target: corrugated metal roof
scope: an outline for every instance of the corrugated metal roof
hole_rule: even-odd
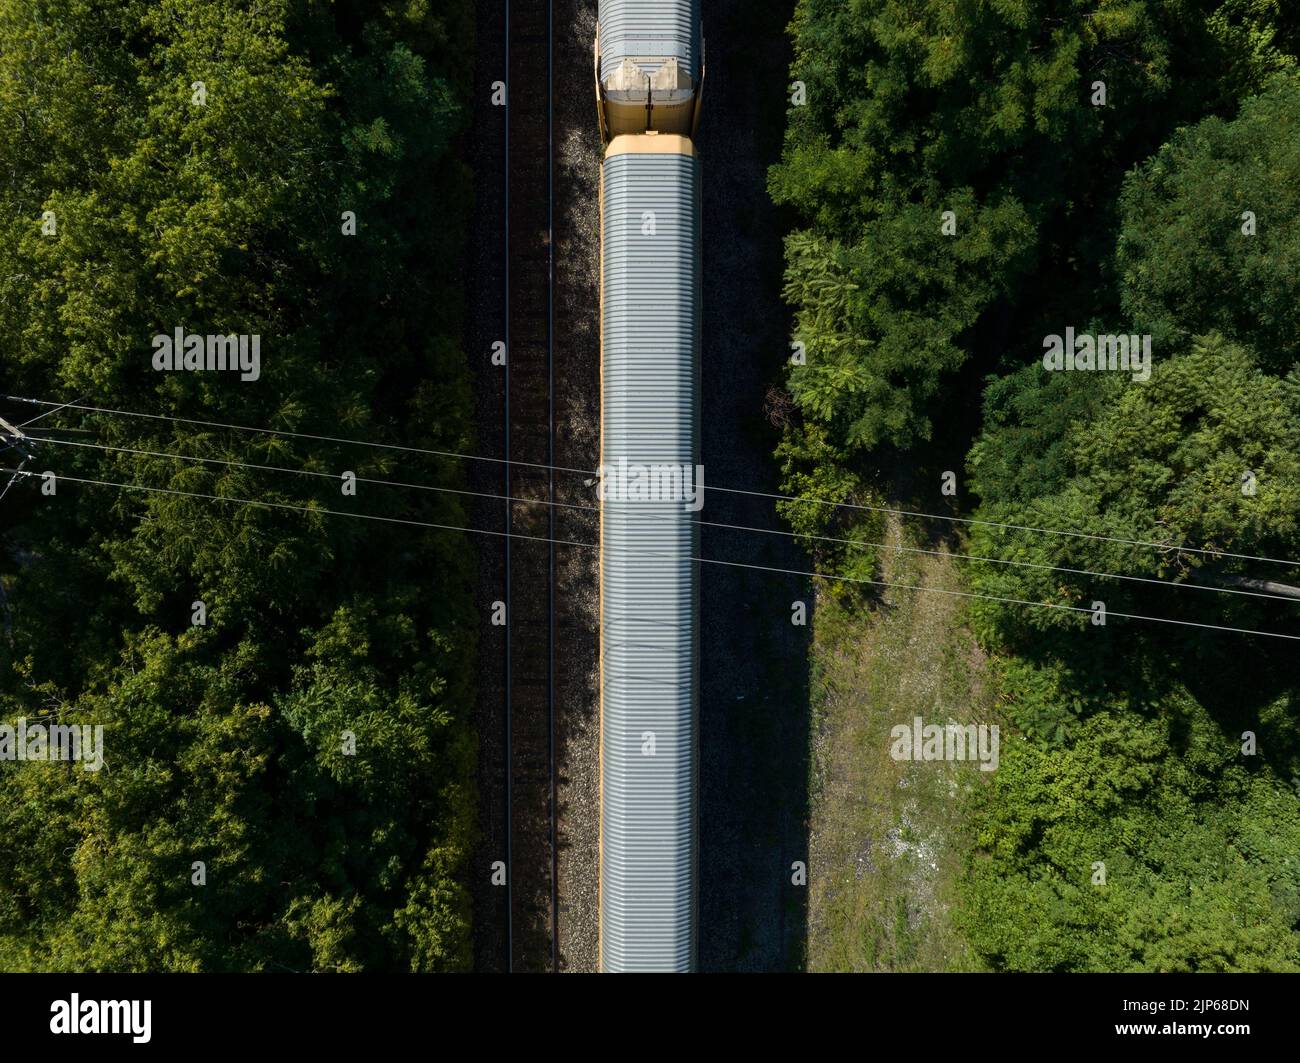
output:
[[[617,69],[627,56],[635,59],[676,57],[687,75],[695,82],[699,81],[700,33],[700,0],[599,0],[598,11],[600,59],[600,77],[602,81]],[[658,62],[638,62],[641,69],[649,75],[658,67]]]
[[[602,505],[601,600],[602,759],[601,954],[605,971],[693,970],[696,958],[698,599],[698,526],[680,501],[620,501],[607,496]],[[602,390],[602,464],[630,463],[695,466],[699,451],[699,162],[690,154],[646,154],[646,138],[637,138],[642,152],[612,155],[603,163]],[[647,732],[654,734],[654,756],[643,753]],[[653,214],[653,234],[648,233],[647,214]]]

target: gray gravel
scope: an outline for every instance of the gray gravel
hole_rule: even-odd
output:
[[[555,336],[558,430],[556,464],[572,468],[595,469],[599,451],[598,314],[599,221],[597,211],[600,144],[595,106],[592,61],[596,6],[594,0],[560,0],[554,8],[554,152],[556,301]],[[561,971],[597,970],[599,822],[597,642],[598,617],[596,551],[563,547],[557,554],[559,589],[565,621],[557,640],[560,717],[558,798],[560,812],[558,870]],[[561,510],[557,522],[558,538],[595,542],[598,527],[593,514]],[[582,486],[582,477],[561,477],[557,491],[561,502],[595,505],[594,492]]]

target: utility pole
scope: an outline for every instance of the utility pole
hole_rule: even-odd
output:
[[[0,492],[0,500],[4,497],[23,472],[24,466],[35,457],[33,450],[34,441],[23,433],[20,428],[14,426],[4,419],[0,417],[0,436],[7,444],[0,448],[0,452],[10,449],[16,449],[23,458],[5,486]]]
[[[0,434],[9,444],[3,449],[15,448],[29,460],[35,456],[29,448],[34,442],[19,429],[0,417]]]
[[[1238,575],[1220,574],[1213,578],[1237,587],[1250,588],[1263,594],[1300,600],[1300,587],[1269,580],[1253,578]],[[1207,581],[1194,575],[1194,581],[1203,584]]]

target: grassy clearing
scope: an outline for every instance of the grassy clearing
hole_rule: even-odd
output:
[[[979,969],[979,965],[950,919],[964,858],[972,843],[968,796],[992,777],[972,763],[896,762],[890,756],[890,729],[919,715],[928,723],[1000,723],[981,654],[963,620],[965,600],[944,594],[890,590],[873,610],[850,609],[822,595],[815,614],[812,654],[812,735],[808,963],[809,970],[903,971]],[[954,590],[966,589],[957,562],[952,558],[884,551],[883,580]],[[896,520],[890,520],[887,543],[910,546]]]

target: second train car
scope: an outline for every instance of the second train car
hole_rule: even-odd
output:
[[[694,142],[703,76],[703,47],[698,0],[600,0],[596,48],[596,88],[605,149],[600,180],[601,461],[600,568],[600,967],[605,972],[695,970],[698,948],[698,694],[699,688],[698,525],[700,434],[700,171]],[[632,489],[635,476],[646,478],[650,491]]]

